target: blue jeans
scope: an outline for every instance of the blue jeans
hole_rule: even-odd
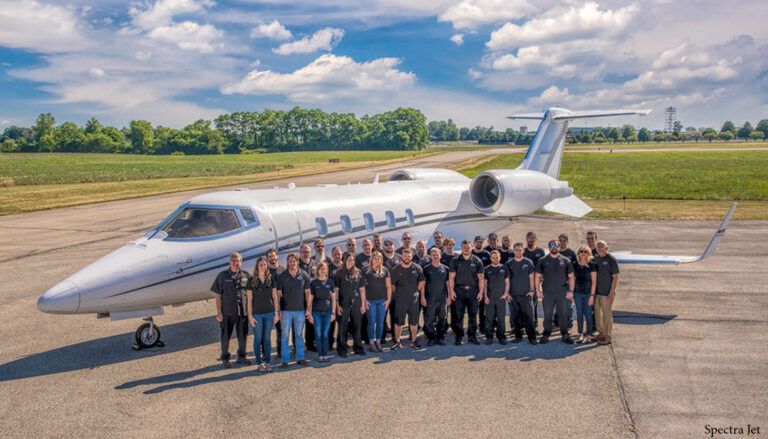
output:
[[[331,310],[326,311],[315,311],[312,313],[314,321],[315,343],[317,350],[319,356],[327,356],[329,347],[329,332],[331,320]]]
[[[287,363],[290,361],[289,337],[292,327],[294,335],[294,343],[296,350],[296,361],[304,360],[304,341],[302,336],[305,320],[305,311],[283,311],[281,346],[282,362]]]
[[[256,325],[253,330],[254,335],[253,346],[256,364],[262,364],[262,350],[263,348],[264,363],[269,363],[271,356],[271,333],[273,328],[274,318],[274,312],[253,314],[253,317],[256,321]]]
[[[574,296],[577,313],[577,329],[579,334],[585,334],[591,335],[593,331],[592,308],[589,304],[589,294],[575,293]],[[584,325],[583,324],[585,320],[587,330],[585,333],[583,330]]]
[[[366,313],[368,322],[368,333],[372,340],[381,340],[384,332],[384,322],[386,313],[386,309],[384,306],[386,300],[368,300],[369,308]],[[375,337],[372,335],[375,334]]]

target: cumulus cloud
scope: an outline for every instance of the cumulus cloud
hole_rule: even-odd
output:
[[[507,23],[499,29],[493,32],[486,46],[493,51],[507,50],[522,46],[543,43],[551,44],[558,42],[618,35],[622,34],[632,22],[639,9],[635,4],[615,10],[601,10],[597,3],[589,2],[580,7],[572,7],[564,11],[551,11],[547,16],[537,17],[526,22],[522,25]]]
[[[415,80],[415,74],[408,72],[404,72],[397,69],[400,60],[396,58],[381,58],[366,62],[358,63],[349,57],[326,54],[319,57],[309,64],[293,72],[287,73],[280,73],[269,70],[254,70],[249,73],[240,82],[226,86],[221,91],[225,94],[242,94],[265,95],[275,94],[284,95],[293,102],[315,103],[324,102],[336,99],[371,98],[402,90],[412,85]]]
[[[344,30],[337,28],[323,28],[312,35],[295,41],[283,44],[272,50],[276,54],[282,55],[301,54],[309,54],[321,50],[330,51],[340,42],[344,35]]]
[[[182,14],[187,14],[204,12],[207,7],[213,6],[214,2],[210,0],[159,0],[152,4],[146,3],[141,3],[133,6],[128,10],[132,18],[132,24],[140,29],[149,30],[162,26],[169,25],[172,21],[173,17]]]
[[[82,49],[92,45],[84,34],[84,27],[76,13],[70,9],[50,4],[45,4],[31,0],[13,0],[3,2],[0,8],[0,46],[29,50],[46,53],[72,51]]]
[[[292,33],[287,29],[277,20],[273,20],[271,23],[265,24],[261,24],[251,30],[250,34],[251,38],[267,38],[272,40],[281,41],[289,40],[293,37]]]
[[[453,5],[438,16],[438,20],[442,22],[451,22],[454,28],[461,30],[473,29],[479,26],[483,25],[511,20],[516,20],[522,18],[536,10],[527,0],[463,0],[457,4]]]
[[[460,34],[455,34],[450,37],[450,40],[458,46],[460,46],[463,44],[464,40],[464,35],[459,33]]]
[[[223,32],[217,29],[213,25],[207,24],[203,25],[190,21],[158,27],[150,31],[147,35],[151,39],[175,45],[182,50],[195,51],[203,53],[210,53],[221,47],[219,41],[223,36]]]
[[[572,99],[568,88],[561,89],[554,85],[552,85],[543,91],[539,96],[533,97],[528,99],[528,104],[537,106],[538,105],[552,106],[553,105],[565,105]]]

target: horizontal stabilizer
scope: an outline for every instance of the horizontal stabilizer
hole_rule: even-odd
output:
[[[644,116],[649,114],[652,110],[641,110],[623,109],[621,110],[609,110],[601,111],[603,110],[583,111],[571,111],[567,113],[554,115],[552,120],[567,120],[589,118],[620,116],[639,115]]]
[[[556,199],[543,206],[543,209],[549,212],[557,213],[578,218],[582,217],[592,211],[592,208],[574,195],[568,196],[568,197]]]
[[[525,119],[540,120],[544,118],[544,113],[527,113],[525,114],[520,114],[509,116],[508,115],[507,119]]]

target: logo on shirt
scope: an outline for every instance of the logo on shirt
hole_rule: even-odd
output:
[[[608,262],[607,261],[603,261],[602,264],[603,265],[608,265]]]

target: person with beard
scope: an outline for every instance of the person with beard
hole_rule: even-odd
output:
[[[394,334],[395,342],[391,350],[395,350],[401,347],[400,339],[402,327],[405,323],[407,317],[410,333],[411,347],[417,350],[422,348],[418,341],[418,327],[421,308],[427,305],[424,293],[425,278],[420,266],[412,262],[412,250],[407,247],[403,249],[401,263],[390,270],[391,283],[393,291],[392,312],[395,316]]]
[[[430,263],[423,266],[425,281],[424,291],[427,304],[424,314],[424,332],[428,339],[427,345],[431,346],[435,344],[441,345],[445,345],[444,341],[446,329],[446,309],[447,301],[449,268],[441,263],[441,253],[439,248],[433,247],[430,251]]]
[[[427,251],[427,241],[423,240],[419,240],[416,244],[416,251],[411,261],[423,267],[430,262],[430,257]]]
[[[569,238],[566,233],[562,233],[558,236],[558,240],[560,247],[560,254],[568,258],[571,262],[574,267],[576,266],[577,262],[577,257],[576,253],[572,249],[568,248]],[[568,328],[572,328],[573,325],[574,303],[570,301],[566,302],[568,315],[567,317],[568,323]],[[555,314],[555,321],[557,321],[557,314]]]
[[[277,249],[273,248],[266,251],[266,256],[271,276],[276,282],[278,277],[286,268],[280,265],[279,256]],[[281,357],[282,348],[281,344],[282,330],[282,323],[279,319],[275,324],[276,336],[276,344],[277,356]],[[295,339],[293,343],[295,346]]]
[[[524,256],[524,247],[522,243],[515,243],[513,247],[513,257],[509,259],[506,265],[510,275],[510,321],[514,335],[513,344],[522,341],[522,329],[525,327],[529,343],[534,345],[538,343],[536,339],[533,309],[535,274],[535,267],[532,261]]]
[[[438,248],[442,253],[443,243],[443,235],[441,231],[437,230],[436,229],[433,233],[433,244],[428,250],[428,252],[431,256],[431,252],[432,248]]]
[[[500,263],[500,252],[496,249],[491,250],[491,264],[484,268],[484,273],[486,280],[483,294],[487,312],[484,324],[486,340],[486,344],[492,344],[494,333],[494,324],[496,324],[496,335],[500,344],[506,345],[505,324],[506,307],[509,300],[509,273],[506,267]]]
[[[442,241],[443,245],[440,262],[447,267],[450,267],[452,261],[456,255],[454,250],[455,242],[454,238],[450,237],[444,237]],[[455,320],[456,308],[450,297],[450,288],[447,296],[446,303],[449,309],[449,313],[446,324],[446,331],[453,328],[452,324]]]
[[[353,257],[357,254],[356,249],[356,242],[355,238],[351,237],[350,237],[346,239],[345,244],[345,253],[351,254],[354,256]]]
[[[461,345],[464,334],[463,322],[465,312],[469,314],[467,335],[470,343],[480,344],[477,338],[477,316],[478,302],[481,301],[485,280],[483,272],[484,268],[482,261],[473,254],[469,240],[463,240],[461,246],[461,253],[452,260],[449,269],[449,296],[456,309],[452,319],[456,345]]]
[[[316,266],[323,262],[327,264],[331,264],[331,258],[326,255],[325,250],[325,241],[319,238],[314,241],[315,255],[313,256],[313,260]]]
[[[247,310],[245,297],[247,288],[251,285],[250,273],[241,269],[242,261],[241,255],[236,252],[229,255],[229,268],[219,273],[215,279],[210,290],[215,294],[216,310],[216,319],[219,323],[221,334],[221,360],[224,368],[230,368],[230,358],[229,345],[233,331],[237,334],[238,347],[236,363],[247,365],[252,363],[246,359],[246,340],[248,332],[248,325]]]
[[[337,351],[342,358],[346,358],[348,354],[348,331],[351,324],[353,337],[353,352],[358,355],[365,355],[361,337],[362,316],[367,310],[367,301],[365,291],[365,278],[355,265],[355,258],[353,253],[345,253],[343,259],[343,267],[335,273],[334,281],[338,304],[337,310],[338,322]]]
[[[305,367],[308,363],[305,358],[304,344],[302,338],[302,333],[306,317],[306,307],[307,297],[311,297],[310,286],[310,275],[299,268],[299,257],[292,252],[287,258],[288,268],[277,277],[277,288],[280,298],[281,321],[283,322],[283,331],[281,339],[281,351],[282,361],[281,368],[287,368],[290,359],[289,338],[290,332],[294,334],[294,345],[297,363]]]
[[[552,331],[554,310],[557,309],[559,318],[558,324],[563,342],[570,344],[574,342],[568,332],[565,302],[573,300],[574,278],[573,267],[569,259],[559,254],[559,243],[555,240],[548,242],[549,255],[540,259],[536,266],[536,278],[535,285],[539,298],[543,299],[544,321],[544,329],[540,343],[547,343]]]
[[[541,248],[536,246],[537,238],[537,234],[533,231],[529,231],[526,235],[526,247],[523,256],[533,262],[534,266],[537,266],[539,260],[545,256],[545,251]],[[534,327],[538,335],[538,315],[539,301],[538,297],[534,297],[533,304],[533,317]]]
[[[372,250],[376,251],[383,252],[383,243],[381,234],[377,233],[374,233],[371,238],[372,242]]]
[[[404,249],[410,249],[413,256],[414,249],[411,244],[412,242],[412,235],[408,232],[404,232],[402,235],[401,240],[402,243],[401,247],[397,248],[396,253],[402,256],[402,253]]]
[[[472,254],[477,257],[483,262],[483,268],[491,264],[490,253],[483,248],[484,238],[478,234],[474,240],[474,247],[472,250]],[[484,332],[485,315],[485,301],[481,298],[478,304],[478,315],[480,332]]]
[[[495,232],[491,232],[488,236],[488,240],[487,238],[488,243],[484,248],[484,250],[488,252],[489,254],[494,250],[499,250],[497,234]]]
[[[500,252],[501,256],[501,263],[505,265],[509,259],[513,258],[514,254],[510,235],[504,235],[502,236]]]
[[[396,253],[394,246],[394,242],[388,238],[384,240],[384,248],[382,252],[384,259],[385,266],[391,271],[392,268],[400,264],[400,254]]]
[[[310,277],[310,281],[316,278],[317,262],[312,258],[311,246],[305,243],[300,246],[299,261],[299,269],[305,271]],[[304,346],[307,351],[316,352],[315,339],[315,331],[313,323],[310,319],[306,319],[304,327]]]

